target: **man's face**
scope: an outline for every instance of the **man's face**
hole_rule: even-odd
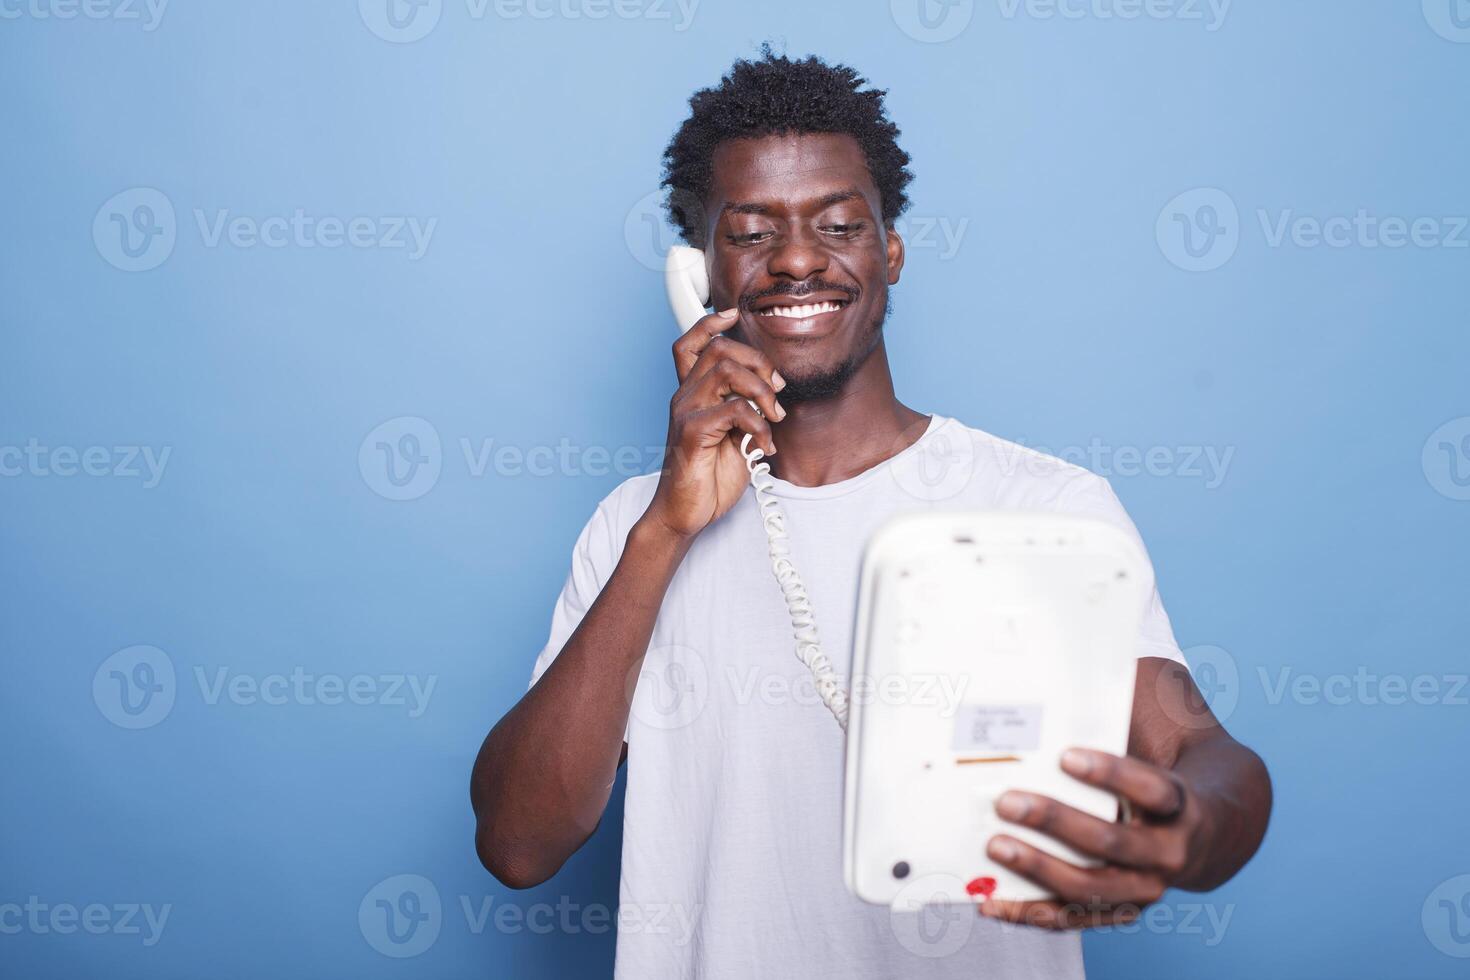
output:
[[[804,134],[729,141],[716,148],[707,209],[711,291],[716,310],[739,306],[738,338],[766,352],[788,383],[781,400],[793,402],[833,395],[878,345],[888,300],[888,286],[898,282],[903,263],[902,239],[882,225],[880,199],[858,143],[848,135]]]

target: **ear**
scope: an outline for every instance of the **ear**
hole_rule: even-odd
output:
[[[905,259],[905,248],[903,240],[897,231],[890,224],[886,230],[887,281],[890,286],[895,285],[899,282]]]

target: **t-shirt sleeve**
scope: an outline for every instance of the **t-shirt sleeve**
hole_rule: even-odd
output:
[[[1080,516],[1090,516],[1114,525],[1125,532],[1134,542],[1143,556],[1147,570],[1149,598],[1140,629],[1137,652],[1138,658],[1157,657],[1182,663],[1186,662],[1177,642],[1158,590],[1152,563],[1139,533],[1107,479],[1088,472],[1081,476],[1060,501],[1062,509]]]
[[[611,497],[601,502],[581,532],[572,551],[570,571],[553,609],[548,640],[535,660],[530,685],[534,686],[549,667],[578,626],[610,577],[621,555],[623,540],[614,527],[614,506]]]
[[[538,682],[575,631],[611,576],[621,557],[630,523],[625,519],[627,508],[637,503],[640,493],[625,484],[601,502],[579,536],[573,549],[569,573],[553,609],[548,639],[535,661],[528,689]],[[624,742],[628,742],[631,720],[625,729]]]

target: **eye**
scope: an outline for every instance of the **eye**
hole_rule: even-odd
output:
[[[751,245],[758,244],[770,238],[773,233],[768,231],[755,232],[740,234],[733,234],[728,236],[728,240],[735,245]]]
[[[852,237],[860,233],[866,225],[862,222],[849,222],[825,225],[822,229],[823,232],[838,237]]]

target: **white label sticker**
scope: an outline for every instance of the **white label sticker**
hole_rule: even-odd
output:
[[[966,704],[958,712],[952,749],[956,751],[977,751],[1010,752],[1036,749],[1040,745],[1042,705],[988,705]]]

